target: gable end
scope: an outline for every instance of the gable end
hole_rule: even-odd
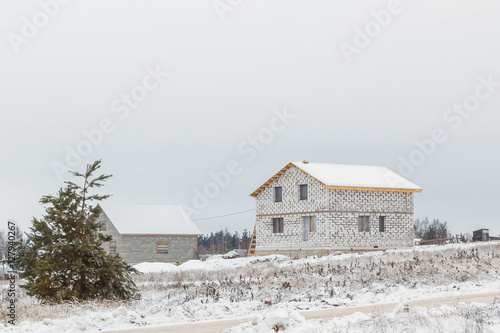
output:
[[[288,163],[288,164],[272,177],[250,195],[251,197],[255,197],[271,185],[274,181],[278,179],[284,174],[292,167],[296,167],[299,170],[319,183],[324,186],[325,186],[325,184],[309,174],[303,170],[292,163]]]

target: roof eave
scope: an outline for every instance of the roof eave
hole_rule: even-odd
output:
[[[259,194],[273,182],[280,177],[292,166],[294,166],[294,164],[290,162],[278,172],[274,175],[267,181],[257,189],[249,195],[252,197],[256,197]]]
[[[308,176],[312,178],[322,185],[328,189],[349,190],[372,191],[400,192],[422,193],[424,191],[421,189],[416,189],[394,188],[383,188],[351,186],[345,186],[327,185],[323,182],[314,177],[305,171],[299,166],[292,162],[290,162],[283,168],[277,173],[252,193],[250,195],[251,197],[255,197],[268,187],[277,179],[281,177],[290,167],[294,166]]]
[[[406,192],[419,193],[423,193],[423,189],[415,189],[393,188],[381,188],[369,187],[347,186],[336,186],[330,185],[326,187],[327,189],[344,190],[348,190],[369,191],[376,191],[397,192]]]

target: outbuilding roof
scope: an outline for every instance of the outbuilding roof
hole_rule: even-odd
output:
[[[181,206],[171,205],[141,205],[111,204],[105,203],[99,205],[104,213],[114,225],[120,234],[153,235],[201,235],[202,233],[190,218]]]
[[[372,191],[420,192],[422,192],[422,188],[385,167],[377,166],[351,165],[335,164],[311,163],[305,161],[301,162],[291,162],[288,164],[259,188],[250,195],[255,197],[267,187],[284,174],[289,169],[294,166],[320,183],[326,186],[327,189],[367,190]]]

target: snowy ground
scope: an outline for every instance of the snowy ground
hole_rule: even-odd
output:
[[[7,321],[5,287],[2,291],[0,331],[15,332],[60,332],[95,331],[120,328],[128,328],[169,323],[224,319],[258,314],[259,320],[232,329],[231,332],[268,332],[279,327],[287,332],[367,332],[400,332],[500,332],[500,309],[498,305],[476,304],[434,309],[416,308],[409,313],[398,311],[393,313],[370,316],[359,314],[337,318],[327,322],[305,321],[296,311],[391,302],[404,302],[410,299],[454,295],[458,292],[500,292],[500,242],[491,243],[417,247],[409,250],[382,251],[360,254],[334,255],[293,260],[284,256],[226,259],[215,257],[205,261],[190,261],[181,265],[143,263],[136,267],[145,273],[135,278],[143,299],[125,303],[109,302],[92,302],[46,306],[39,306],[35,299],[20,294],[17,304],[17,327],[2,327]]]
[[[424,307],[417,307],[407,313],[402,306],[391,313],[370,316],[359,312],[352,315],[341,317],[325,322],[314,320],[307,321],[296,311],[287,311],[283,309],[269,311],[252,322],[246,323],[225,331],[227,333],[260,332],[264,333],[280,331],[291,333],[338,332],[355,333],[378,332],[416,332],[420,333],[439,332],[447,332],[451,333],[462,332],[500,332],[500,305],[473,304],[460,304],[456,307],[444,306],[428,310]]]

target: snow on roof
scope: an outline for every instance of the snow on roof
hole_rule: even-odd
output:
[[[377,166],[351,165],[295,162],[291,162],[296,166],[321,182],[328,186],[345,187],[355,187],[374,188],[395,189],[422,190],[420,187],[385,167]]]
[[[279,172],[250,195],[254,197],[280,177],[289,169],[294,166],[298,168],[321,183],[325,185],[330,189],[364,189],[421,192],[422,190],[419,186],[411,182],[394,172],[385,167],[377,166],[350,165],[336,164],[310,163],[305,161],[303,162],[292,162],[288,164]]]
[[[109,204],[99,204],[105,214],[121,234],[140,234],[185,235],[201,235],[202,233],[189,217],[181,206],[169,205],[139,205]]]

